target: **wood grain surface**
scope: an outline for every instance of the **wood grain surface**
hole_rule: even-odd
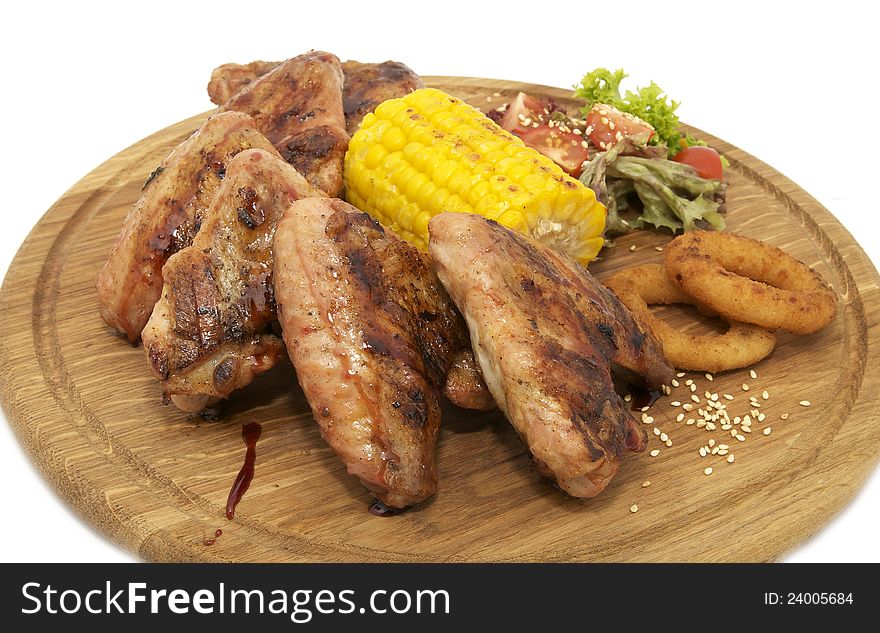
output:
[[[169,126],[110,159],[82,179],[45,214],[19,250],[0,291],[0,395],[5,413],[31,459],[71,506],[98,529],[145,560],[166,561],[771,561],[814,533],[848,502],[877,461],[880,432],[877,328],[880,303],[877,272],[854,239],[830,213],[788,179],[741,150],[696,129],[692,131],[729,157],[728,229],[775,244],[819,271],[838,293],[841,309],[831,326],[806,338],[781,334],[775,352],[755,368],[757,380],[745,370],[716,375],[689,374],[650,410],[654,424],[674,441],[668,448],[645,426],[659,455],[629,455],[607,490],[594,500],[572,500],[539,476],[510,425],[498,413],[474,414],[446,405],[437,458],[440,489],[433,499],[395,518],[379,518],[366,513],[369,496],[322,441],[289,363],[284,363],[226,402],[220,421],[207,422],[162,405],[159,386],[149,373],[142,349],[114,335],[100,319],[94,281],[127,212],[153,168],[210,113]],[[669,404],[690,399],[689,378],[697,385],[696,395],[705,403],[705,392],[734,395],[727,411],[742,416],[751,410],[747,396],[769,392],[761,407],[766,416],[741,443],[721,429],[711,432],[675,420],[680,409]],[[570,103],[567,91],[500,80],[434,77],[426,81],[485,109],[524,89]],[[622,267],[660,260],[668,235],[643,230],[618,240],[589,269],[600,278]],[[243,461],[242,423],[262,423],[254,480],[231,522],[223,516],[227,493]],[[729,445],[736,461],[697,453],[710,439]],[[664,317],[684,327],[705,328],[686,311],[664,310]],[[219,528],[224,532],[211,546],[204,544]]]

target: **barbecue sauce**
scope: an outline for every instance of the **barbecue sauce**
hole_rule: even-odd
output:
[[[226,515],[227,519],[233,519],[236,507],[247,490],[253,478],[256,455],[255,445],[261,434],[262,428],[260,424],[255,422],[250,422],[242,426],[242,438],[247,448],[244,463],[237,476],[230,490],[226,507]]]
[[[216,529],[215,533],[213,538],[206,539],[202,542],[204,546],[210,546],[215,544],[217,538],[219,538],[222,534],[222,529]]]

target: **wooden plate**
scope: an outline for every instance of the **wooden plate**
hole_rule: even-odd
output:
[[[774,559],[818,530],[848,501],[876,463],[880,441],[878,352],[868,339],[877,336],[879,276],[859,246],[830,213],[788,179],[741,150],[699,131],[693,131],[729,157],[728,223],[731,230],[771,242],[816,268],[837,290],[842,308],[831,326],[808,337],[780,336],[778,348],[756,368],[758,379],[741,370],[708,378],[690,374],[651,410],[655,425],[674,441],[668,448],[648,430],[660,456],[630,455],[603,495],[589,502],[569,498],[538,476],[510,425],[497,414],[474,414],[446,407],[438,452],[439,492],[432,500],[395,518],[379,518],[366,513],[369,496],[321,440],[289,363],[277,368],[228,402],[223,420],[211,424],[161,404],[158,383],[149,375],[142,350],[111,334],[99,316],[94,279],[132,202],[154,166],[208,116],[204,113],[164,129],[111,158],[77,183],[37,224],[13,261],[0,293],[0,381],[3,409],[31,458],[75,510],[105,534],[146,560],[201,561],[761,561]],[[676,421],[672,400],[689,401],[688,378],[697,384],[695,395],[704,403],[706,390],[719,394],[733,416],[749,414],[748,396],[757,395],[766,417],[742,443],[719,429],[711,432]],[[483,108],[523,90],[568,102],[567,91],[512,82],[435,76],[427,81]],[[618,240],[590,269],[600,278],[616,268],[659,260],[667,236],[645,230]],[[254,480],[233,521],[224,518],[225,497],[245,457],[240,427],[251,420],[263,424]],[[736,462],[697,453],[711,439],[730,446]],[[213,545],[203,544],[219,528],[224,532]],[[683,324],[690,316],[674,313],[668,317]]]

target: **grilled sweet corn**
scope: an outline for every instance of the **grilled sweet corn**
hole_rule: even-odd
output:
[[[437,89],[421,89],[401,98],[387,100],[364,119],[359,130],[352,136],[345,160],[345,179],[347,200],[423,250],[428,242],[428,223],[431,217],[442,212],[478,213],[570,255],[585,264],[595,258],[602,245],[606,211],[589,188],[565,174],[561,168],[467,104]]]

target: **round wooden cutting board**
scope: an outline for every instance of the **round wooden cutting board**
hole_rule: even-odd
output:
[[[445,406],[437,459],[440,489],[433,499],[394,518],[379,518],[366,512],[370,497],[321,439],[289,362],[277,367],[228,401],[218,422],[207,422],[162,404],[159,386],[148,371],[143,350],[114,335],[100,319],[94,281],[127,212],[153,168],[207,117],[205,113],[164,129],[111,158],[77,183],[37,224],[12,262],[0,295],[0,394],[5,412],[30,457],[72,507],[102,532],[146,560],[177,561],[764,561],[774,559],[817,531],[848,501],[877,462],[880,433],[877,333],[880,278],[861,248],[830,213],[788,179],[746,153],[704,133],[692,131],[729,158],[728,230],[769,241],[818,270],[837,292],[841,308],[830,327],[804,338],[782,334],[772,355],[752,369],[716,375],[685,374],[670,395],[652,406],[653,425],[674,441],[669,448],[645,425],[657,454],[628,455],[610,486],[596,500],[571,499],[539,476],[511,426],[498,413],[476,414]],[[750,414],[749,396],[756,396],[766,417],[740,442],[727,431],[709,431],[676,419],[682,404],[695,395],[704,407],[706,392],[719,394],[732,417]],[[487,110],[523,90],[571,104],[568,91],[504,81],[436,76],[426,81]],[[615,269],[660,260],[670,235],[641,230],[616,241],[590,269],[600,280]],[[230,522],[224,515],[227,494],[245,457],[241,424],[254,421],[262,424],[253,483]],[[736,462],[697,452],[712,439],[730,447]],[[694,318],[690,313],[667,311],[666,318],[683,325]],[[218,528],[223,534],[208,546]]]

